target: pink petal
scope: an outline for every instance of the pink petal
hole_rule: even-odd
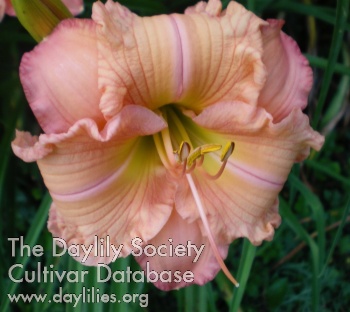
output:
[[[124,244],[122,255],[126,256],[131,250],[131,239],[137,236],[145,240],[152,239],[166,223],[171,213],[175,189],[174,184],[160,160],[150,135],[163,129],[166,125],[162,119],[152,112],[139,106],[127,106],[117,116],[109,121],[103,131],[99,132],[98,127],[92,119],[80,120],[64,134],[41,135],[37,141],[33,140],[25,143],[23,137],[15,140],[13,144],[14,150],[25,149],[30,156],[38,152],[38,158],[43,157],[39,152],[44,148],[50,149],[45,157],[38,160],[38,165],[46,185],[53,199],[49,222],[49,228],[53,235],[65,239],[68,245],[78,243],[87,246],[91,243],[95,235],[106,240],[108,234],[113,244]],[[86,263],[95,265],[100,262],[109,263],[111,257],[90,257]],[[27,155],[22,153],[19,157]]]
[[[42,158],[51,153],[53,149],[50,144],[46,145],[41,145],[43,144],[38,143],[38,136],[33,136],[28,132],[23,132],[16,130],[16,137],[12,144],[12,149],[15,155],[27,162],[32,162]]]
[[[156,287],[166,291],[176,289],[194,284],[202,285],[208,282],[214,278],[220,269],[219,265],[212,253],[210,245],[207,238],[202,235],[197,222],[189,223],[180,217],[178,213],[174,210],[168,221],[160,232],[151,240],[143,244],[142,248],[150,244],[157,248],[161,245],[165,245],[166,249],[162,247],[161,252],[167,252],[167,256],[162,256],[158,254],[154,256],[147,256],[144,254],[134,257],[147,274],[147,266],[149,271],[153,270],[157,272],[158,276],[158,280],[154,283]],[[222,257],[226,258],[228,250],[228,245],[219,245],[220,252]],[[204,245],[203,251],[197,254],[192,247],[189,249],[176,246],[188,246],[188,243],[196,246],[198,251]],[[183,274],[187,271],[193,272],[193,281],[190,281],[190,275],[187,283],[183,278]],[[176,281],[175,271],[179,271],[181,278]],[[165,271],[171,271],[170,275],[165,274],[160,279],[160,274]],[[172,282],[166,281],[169,275],[171,276]],[[175,254],[175,248],[178,248],[178,255]],[[156,279],[155,275],[151,274],[151,278]],[[170,255],[171,247],[174,252]],[[135,252],[139,253],[139,249],[135,249]]]
[[[62,1],[73,15],[77,15],[83,12],[84,10],[84,1],[82,0],[62,0]]]
[[[190,137],[193,144],[197,146],[207,143],[218,143],[223,145],[227,142],[231,141],[235,143],[235,148],[222,175],[216,180],[208,180],[203,172],[203,168],[212,174],[216,172],[221,165],[218,155],[213,153],[206,155],[203,167],[195,169],[192,174],[207,213],[214,237],[218,237],[228,244],[238,237],[248,237],[253,244],[258,244],[265,239],[272,239],[274,228],[280,224],[280,217],[278,213],[278,195],[284,184],[294,162],[300,161],[309,155],[310,146],[318,151],[323,144],[324,138],[310,128],[307,117],[299,110],[295,110],[280,123],[274,124],[271,116],[264,110],[239,102],[230,103],[219,103],[206,109],[193,120],[200,126],[190,125],[192,130]],[[186,179],[183,179],[178,188],[175,201],[177,209],[181,216],[192,221],[196,220],[199,216]]]
[[[308,95],[313,83],[313,76],[312,71],[306,58],[301,53],[297,44],[293,39],[282,32],[280,30],[284,23],[282,20],[268,20],[269,25],[262,28],[264,47],[263,61],[267,69],[267,80],[259,98],[259,106],[264,107],[267,111],[273,115],[275,122],[279,122],[284,118],[289,115],[292,110],[298,108],[304,109],[307,105]]]
[[[265,70],[262,61],[262,40],[260,27],[266,23],[236,3],[231,3],[226,11],[218,17],[221,12],[221,6],[217,0],[212,0],[207,4],[201,4],[195,8],[189,9],[185,15],[174,14],[140,18],[118,3],[108,0],[105,6],[100,2],[94,3],[92,19],[98,24],[99,74],[99,85],[103,91],[100,107],[106,118],[110,118],[126,104],[138,104],[154,109],[170,103],[176,103],[197,111],[220,100],[241,100],[256,106],[259,93],[265,81]]]
[[[0,21],[2,20],[5,13],[5,11],[6,5],[5,0],[0,0]]]
[[[11,0],[4,0],[0,1],[1,3],[2,1],[5,5],[5,9],[6,7],[5,12],[6,14],[11,16],[15,16],[16,14],[12,5]],[[1,4],[0,6],[1,8]]]
[[[93,19],[98,25],[99,71],[99,85],[104,91],[101,101],[101,109],[104,115],[109,118],[119,111],[124,104],[134,104],[146,106],[152,109],[165,104],[173,102],[181,87],[182,72],[181,53],[181,47],[175,23],[171,17],[165,15],[141,18],[132,13],[126,8],[110,0],[104,5],[100,2],[96,2],[93,6]]]
[[[265,70],[261,60],[262,52],[262,41],[260,27],[266,23],[236,2],[231,2],[226,10],[219,16],[221,7],[217,0],[212,0],[205,4],[198,4],[195,10],[191,9],[187,10],[185,15],[174,15],[181,39],[183,59],[183,80],[184,92],[180,100],[181,104],[198,112],[201,109],[218,101],[233,100],[238,100],[255,105],[260,91],[265,81]]]
[[[31,52],[24,55],[20,68],[20,77],[27,98],[33,111],[41,126],[46,133],[64,132],[79,119],[86,118],[93,118],[101,130],[106,123],[99,109],[100,92],[97,83],[97,52],[94,22],[87,20],[70,19],[62,21],[51,35],[43,41]]]

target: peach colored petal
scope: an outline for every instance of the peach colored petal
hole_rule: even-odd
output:
[[[38,165],[46,185],[53,199],[52,211],[50,215],[49,226],[54,235],[64,239],[70,244],[77,242],[88,245],[96,234],[100,238],[106,238],[108,234],[114,244],[124,244],[122,256],[127,255],[130,251],[131,238],[138,236],[145,240],[153,238],[165,224],[172,210],[175,187],[161,163],[152,139],[150,135],[163,129],[166,125],[163,120],[152,112],[140,106],[128,106],[122,110],[120,114],[109,121],[103,131],[99,132],[96,123],[90,119],[80,120],[64,134],[41,135],[39,139],[23,143],[23,138],[14,141],[13,146],[22,143],[21,148],[32,149],[32,154],[48,146],[52,149],[45,157],[38,160]],[[90,258],[87,263],[94,264],[101,262],[109,262],[108,258]]]
[[[119,111],[123,105],[132,104],[142,105],[154,109],[166,104],[177,103],[197,111],[219,100],[241,100],[254,105],[265,80],[265,72],[262,60],[262,41],[260,27],[266,23],[236,3],[232,3],[221,17],[217,17],[221,9],[217,0],[212,0],[196,9],[189,9],[185,15],[174,14],[140,18],[121,5],[110,0],[104,6],[100,1],[94,4],[92,17],[97,24],[99,59],[99,85],[103,92],[100,107],[105,117],[109,118]]]
[[[208,2],[200,1],[195,5],[186,9],[185,14],[205,13],[211,16],[220,16],[222,11],[222,4],[220,0],[211,0]]]
[[[151,240],[143,245],[150,244],[158,248],[161,245],[166,245],[167,249],[163,248],[160,252],[170,252],[170,247],[175,248],[180,245],[188,246],[188,243],[196,245],[198,251],[204,245],[203,251],[199,254],[198,258],[196,258],[196,253],[193,248],[185,249],[186,256],[176,256],[174,252],[172,256],[165,257],[158,255],[148,257],[144,254],[134,257],[144,270],[149,266],[149,270],[154,270],[159,274],[164,271],[171,271],[172,275],[172,282],[163,281],[168,277],[165,275],[162,282],[161,279],[154,283],[156,287],[166,291],[176,289],[194,284],[202,285],[208,282],[214,278],[220,269],[219,265],[212,253],[210,245],[207,238],[202,236],[199,226],[197,222],[189,223],[182,219],[175,210],[174,210],[168,221],[160,232]],[[193,273],[193,282],[186,282],[182,279],[175,282],[176,276],[174,276],[175,271],[180,271],[181,278],[185,272],[189,271]],[[222,258],[226,258],[228,250],[228,245],[219,245],[219,247]]]
[[[104,5],[100,2],[96,2],[93,6],[93,20],[98,24],[99,70],[99,85],[104,91],[100,106],[104,115],[109,118],[119,111],[124,104],[136,104],[146,106],[152,109],[164,104],[173,102],[181,87],[182,72],[181,53],[181,47],[174,21],[168,16],[164,15],[160,16],[140,18],[121,5],[110,0]]]
[[[264,239],[272,239],[275,227],[279,226],[280,220],[278,213],[278,195],[284,184],[294,162],[303,160],[309,153],[310,147],[319,150],[323,144],[324,138],[310,128],[307,117],[299,110],[295,110],[280,123],[274,124],[271,116],[264,110],[239,102],[219,103],[206,109],[197,117],[192,120],[200,126],[193,125],[189,120],[187,129],[191,129],[190,136],[195,146],[210,142],[224,144],[228,141],[235,142],[235,148],[221,177],[216,180],[209,180],[203,173],[203,168],[212,174],[220,168],[221,163],[217,154],[207,154],[202,168],[196,168],[192,174],[207,213],[214,237],[219,237],[229,244],[233,239],[243,236],[249,238],[252,243],[259,244]],[[182,217],[192,221],[198,218],[197,210],[185,178],[179,186],[176,196],[176,207]]]
[[[97,141],[106,142],[116,137],[125,140],[139,135],[143,136],[155,133],[166,127],[164,120],[145,108],[133,105],[124,108],[120,113],[107,123],[104,129],[100,132],[96,122],[90,119],[82,119],[72,126],[67,133],[51,134],[43,134],[38,137],[32,136],[27,132],[16,131],[16,139],[12,142],[12,147],[16,155],[24,161],[29,162],[39,160],[53,151],[53,144],[57,144],[72,137],[77,132],[84,131],[90,135],[92,139]]]
[[[220,10],[220,5],[217,0],[211,0],[206,4],[200,3],[194,8],[188,9],[185,15],[174,15],[181,39],[183,59],[183,94],[179,101],[183,105],[198,112],[205,107],[219,101],[232,100],[240,100],[256,106],[259,93],[266,79],[264,66],[261,59],[262,53],[262,41],[260,27],[266,23],[236,2],[230,2],[228,8],[218,17]]]
[[[12,144],[12,149],[15,155],[27,162],[32,162],[42,158],[52,152],[52,145],[49,144],[45,145],[38,144],[38,136],[33,136],[28,132],[24,132],[16,130],[16,137]]]
[[[94,22],[87,20],[69,19],[61,22],[51,35],[43,41],[31,52],[25,54],[22,60],[20,68],[20,77],[28,101],[43,130],[47,133],[63,132],[81,118],[93,118],[101,130],[106,123],[99,109],[100,92],[97,85],[97,52]]]
[[[312,71],[306,58],[302,55],[298,46],[295,41],[280,30],[284,23],[282,20],[268,20],[269,25],[262,27],[263,40],[264,44],[264,50],[263,61],[266,66],[268,74],[268,78],[259,98],[259,106],[263,107],[274,116],[274,122],[278,122],[290,114],[293,109],[298,108],[304,109],[307,105],[308,95],[313,83],[313,76]]]

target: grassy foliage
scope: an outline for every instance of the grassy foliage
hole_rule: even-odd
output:
[[[84,287],[99,289],[100,293],[108,293],[120,296],[126,293],[148,293],[150,311],[188,311],[346,311],[350,305],[350,146],[349,82],[350,78],[350,41],[349,0],[303,0],[247,0],[240,2],[264,18],[283,18],[287,21],[284,30],[296,39],[313,67],[315,80],[307,112],[314,127],[326,136],[326,141],[321,153],[312,153],[307,161],[295,166],[280,196],[280,210],[283,222],[272,241],[255,248],[247,240],[238,240],[231,245],[226,264],[241,283],[241,287],[237,289],[220,273],[214,281],[202,287],[194,286],[168,293],[157,290],[153,285],[138,283],[98,283],[96,279],[96,268],[85,268],[67,256],[53,258],[50,252],[52,238],[46,227],[46,223],[50,200],[36,165],[24,163],[13,155],[10,145],[16,127],[35,133],[41,132],[28,106],[22,91],[18,75],[18,66],[23,53],[32,49],[36,43],[26,34],[15,18],[6,17],[0,25],[0,113],[0,205],[1,209],[0,228],[2,237],[0,247],[0,289],[1,311],[74,311],[73,305],[68,303],[10,303],[7,294],[35,294],[47,293],[50,298],[62,288],[64,293],[80,293]],[[23,264],[23,270],[17,269],[15,273],[19,279],[25,271],[36,270],[38,260],[47,266],[53,265],[56,270],[89,270],[88,278],[82,283],[37,283],[14,283],[9,280],[8,270],[15,263]],[[164,0],[124,0],[120,2],[141,15],[149,15],[182,11],[197,1],[190,0],[168,1]],[[41,257],[11,257],[11,244],[6,238],[24,236],[26,244],[32,246],[41,244],[47,252]],[[79,303],[76,311],[139,311],[143,309],[138,302],[128,304],[94,303]],[[118,259],[112,266],[112,271],[130,267],[139,270],[134,258]],[[85,18],[91,14],[91,1],[86,1]],[[224,6],[230,1],[224,0]]]

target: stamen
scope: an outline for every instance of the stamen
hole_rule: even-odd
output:
[[[203,163],[205,154],[213,152],[220,150],[222,146],[218,144],[207,144],[200,146],[196,148],[190,153],[191,148],[190,144],[186,141],[182,141],[178,150],[173,151],[176,161],[183,164],[183,175],[190,173],[194,170],[196,166],[201,166]],[[228,159],[232,154],[234,150],[235,144],[234,142],[228,142],[225,146],[222,152],[221,157],[222,164],[218,172],[214,175],[208,174],[203,168],[204,175],[209,179],[214,180],[219,178],[222,174],[225,168]]]
[[[221,157],[221,161],[223,162],[218,172],[214,175],[212,175],[204,171],[204,175],[209,179],[214,180],[218,179],[222,174],[224,170],[227,163],[228,158],[231,156],[234,150],[235,144],[234,142],[228,142],[225,146],[222,152]]]
[[[169,160],[170,161],[172,161],[174,159],[170,156],[172,156],[172,145],[170,135],[169,128],[166,128],[162,130],[161,133],[162,138],[165,150],[166,153]]]
[[[175,158],[178,162],[183,163],[188,157],[190,153],[190,149],[191,149],[190,145],[188,142],[182,141],[180,145],[179,149],[174,151]]]
[[[225,168],[227,161],[226,159],[222,164],[218,172],[214,175],[212,175],[208,173],[204,170],[203,171],[203,172],[206,177],[207,178],[211,180],[215,180],[219,178],[222,174]]]
[[[153,135],[153,139],[160,158],[163,164],[167,169],[171,169],[170,159],[171,158],[167,157],[167,153],[163,144],[163,142],[159,133],[157,133]]]
[[[192,151],[188,157],[188,166],[192,166],[192,165],[195,160],[208,153],[213,152],[220,150],[222,146],[217,144],[208,144],[197,147]]]
[[[186,174],[191,173],[195,168],[197,164],[196,160],[195,160],[190,168],[186,170],[185,171]],[[186,169],[187,167],[187,165],[185,164]]]
[[[172,154],[172,142],[170,134],[169,127],[165,127],[161,132],[161,135],[165,152],[168,159],[168,162],[172,165],[174,165]],[[168,124],[168,118],[166,110],[161,112],[158,113],[164,118],[164,119]],[[156,142],[156,144],[161,144],[161,142]]]
[[[232,275],[226,266],[220,254],[210,229],[204,210],[201,200],[191,174],[186,174],[187,179],[189,183],[192,194],[196,203],[198,210],[199,213],[208,237],[212,250],[222,270],[229,280],[237,287],[239,287],[239,283],[236,280]]]
[[[199,167],[203,164],[204,160],[204,155],[201,155],[201,156],[197,162],[196,163],[197,166]]]
[[[221,157],[221,161],[223,162],[227,161],[230,156],[231,156],[233,152],[235,147],[235,143],[233,142],[228,142],[225,146],[222,152]]]
[[[181,121],[177,115],[175,111],[171,110],[168,111],[169,118],[175,125],[175,129],[178,130],[181,136],[185,141],[190,142],[191,142],[186,130]]]

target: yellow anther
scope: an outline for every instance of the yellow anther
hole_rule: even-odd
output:
[[[214,152],[220,150],[222,147],[222,145],[216,144],[208,144],[200,146],[201,148],[201,155],[203,155],[210,152]]]
[[[222,145],[216,144],[207,144],[200,146],[196,147],[191,153],[191,146],[187,141],[182,141],[178,150],[173,151],[175,159],[179,162],[183,164],[183,173],[189,173],[193,171],[196,167],[201,165],[204,159],[205,154],[218,151],[222,148]],[[226,165],[228,159],[232,154],[234,150],[235,146],[235,142],[228,142],[223,149],[221,156],[221,160],[222,164],[219,170],[215,175],[211,175],[205,172],[206,176],[211,179],[216,179],[220,177],[223,172]]]
[[[174,152],[175,157],[177,161],[181,163],[185,161],[188,157],[190,153],[190,149],[191,149],[190,145],[188,142],[182,141],[184,142],[181,142],[179,149],[175,151]]]
[[[196,148],[189,154],[187,164],[190,168],[194,162],[199,158],[204,155],[208,153],[213,152],[220,150],[222,146],[217,144],[205,144],[207,145],[203,145]]]
[[[198,147],[196,148],[192,151],[188,157],[187,164],[190,168],[192,165],[195,161],[197,159],[201,156],[201,147]]]
[[[222,152],[221,156],[221,160],[222,162],[227,161],[230,156],[231,156],[233,152],[235,147],[235,143],[233,142],[228,142],[225,146]]]

